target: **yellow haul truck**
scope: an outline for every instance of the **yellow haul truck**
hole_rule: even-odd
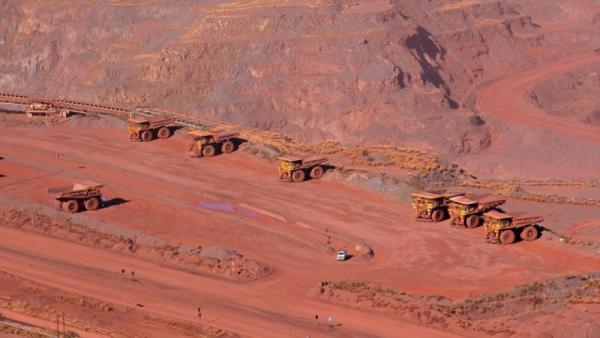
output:
[[[472,228],[479,226],[482,222],[482,216],[484,213],[495,209],[506,202],[506,200],[490,195],[486,195],[482,196],[459,196],[451,198],[448,204],[448,211],[450,216],[451,224]]]
[[[48,193],[55,201],[55,205],[60,209],[71,213],[75,213],[83,209],[88,210],[95,210],[102,207],[102,192],[101,190],[104,184],[88,181],[81,183],[76,183],[72,185],[48,189]]]
[[[188,132],[191,140],[189,146],[189,155],[192,157],[199,157],[203,156],[210,157],[215,155],[219,150],[223,153],[232,153],[236,148],[236,142],[239,138],[240,134],[236,132],[221,131],[217,130],[207,131],[196,130]]]
[[[439,191],[426,191],[416,192],[412,194],[412,203],[411,205],[415,211],[416,219],[418,221],[426,221],[441,222],[446,216],[448,203],[451,198],[464,195],[464,193],[460,193],[446,192],[444,189]]]
[[[145,142],[153,140],[156,137],[163,139],[169,138],[172,134],[172,130],[175,126],[172,118],[161,116],[156,116],[144,117],[138,116],[129,119],[128,122],[129,139],[133,141],[140,141]]]
[[[305,158],[288,156],[286,157],[280,157],[279,174],[280,181],[293,182],[301,182],[305,180],[307,173],[313,179],[319,179],[324,174],[328,159],[325,157],[314,156]]]
[[[506,214],[493,210],[484,214],[484,224],[486,232],[485,240],[490,243],[510,244],[515,241],[518,234],[521,239],[525,241],[532,241],[538,238],[539,230],[541,227],[539,223],[545,220],[540,216],[535,216],[524,213],[518,213]]]
[[[33,102],[28,105],[26,110],[26,114],[29,118],[36,116],[67,116],[67,110],[62,110],[50,103],[40,102]]]

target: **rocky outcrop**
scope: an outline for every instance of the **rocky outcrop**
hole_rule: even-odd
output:
[[[543,1],[425,1],[376,0],[361,2],[348,0],[322,1],[317,5],[307,1],[264,1],[223,3],[216,1],[201,5],[163,1],[133,6],[125,1],[56,4],[34,3],[9,0],[0,2],[0,85],[2,89],[33,95],[57,96],[127,106],[151,106],[200,115],[205,118],[280,131],[299,139],[312,141],[334,139],[347,143],[398,143],[423,146],[441,151],[473,152],[489,143],[488,126],[469,123],[470,112],[464,108],[466,100],[481,84],[520,68],[600,42],[596,21],[591,0],[579,0],[570,7],[557,0]],[[567,26],[552,28],[559,20]]]

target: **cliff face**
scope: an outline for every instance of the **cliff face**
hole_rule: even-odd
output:
[[[205,4],[173,4],[169,1],[148,1],[134,5],[133,0],[76,4],[60,1],[23,2],[15,0],[0,1],[0,87],[4,91],[55,97],[65,97],[117,105],[150,106],[200,115],[206,118],[277,130],[304,140],[336,139],[346,142],[400,142],[443,151],[474,152],[486,147],[491,140],[486,125],[473,118],[469,108],[474,91],[485,82],[536,63],[600,45],[600,6],[593,0],[562,1],[506,0],[491,1],[353,0],[308,1],[302,0],[209,1]]]

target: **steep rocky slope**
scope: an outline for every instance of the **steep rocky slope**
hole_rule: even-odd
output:
[[[196,4],[165,1],[122,1],[74,3],[59,1],[28,2],[0,0],[0,87],[4,91],[73,98],[127,106],[152,106],[196,114],[212,119],[277,130],[303,140],[335,139],[348,143],[402,143],[442,151],[473,153],[485,148],[492,142],[488,127],[470,111],[470,99],[481,84],[524,67],[600,44],[600,7],[594,0],[561,1],[507,0],[490,1],[310,0],[279,1],[275,0],[231,1],[216,0]]]

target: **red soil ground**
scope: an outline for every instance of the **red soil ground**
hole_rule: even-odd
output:
[[[133,257],[0,226],[0,270],[83,295],[122,305],[125,300],[145,305],[139,310],[152,315],[194,321],[197,307],[203,307],[202,322],[247,336],[393,336],[398,335],[431,337],[453,335],[378,315],[325,303],[309,296],[309,292],[322,280],[363,280],[418,294],[440,294],[454,299],[503,290],[515,285],[562,275],[591,271],[600,267],[600,258],[561,243],[541,240],[508,246],[496,246],[484,243],[481,229],[470,231],[450,228],[447,224],[415,223],[408,205],[400,204],[382,195],[363,191],[326,179],[298,184],[278,183],[274,166],[241,152],[211,158],[193,159],[185,157],[185,140],[177,136],[169,140],[140,143],[129,143],[123,128],[90,124],[77,126],[68,124],[43,127],[27,126],[4,128],[0,139],[3,157],[0,189],[5,196],[48,206],[52,203],[44,193],[48,187],[89,179],[105,183],[106,198],[121,198],[129,202],[81,215],[138,230],[171,242],[194,246],[222,245],[276,269],[275,275],[249,283],[236,283],[168,268]],[[376,255],[369,261],[356,259],[340,264],[324,244],[331,233],[333,247],[347,246],[352,254],[356,244],[372,246]],[[314,323],[314,314],[333,316],[342,326],[326,332]],[[141,282],[133,285],[118,277],[122,268],[135,271]]]

